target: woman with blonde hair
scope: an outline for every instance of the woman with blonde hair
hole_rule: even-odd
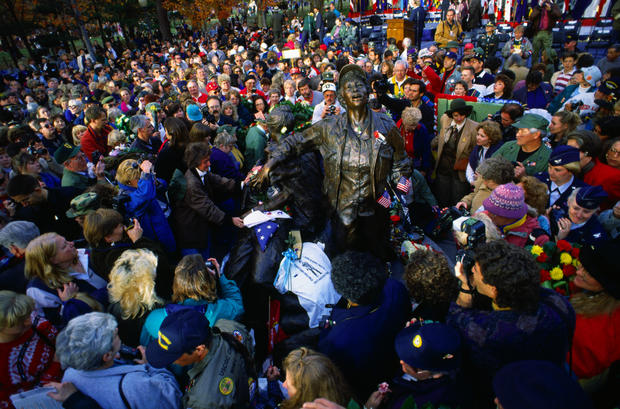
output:
[[[76,249],[73,243],[68,241],[63,237],[55,233],[46,233],[36,238],[29,243],[26,249],[25,260],[25,276],[31,280],[25,293],[35,301],[37,309],[42,309],[47,319],[57,326],[65,324],[72,318],[93,310],[100,311],[107,305],[107,298],[106,281],[95,273],[90,267],[88,254],[82,249]]]
[[[59,363],[53,360],[55,353],[55,339],[58,332],[51,323],[34,313],[35,303],[30,297],[10,291],[0,291],[0,367],[4,369],[0,377],[0,407],[12,407],[10,400],[10,395],[29,390],[51,381],[61,381],[61,368]]]
[[[156,309],[149,314],[144,324],[140,338],[141,345],[147,345],[151,339],[157,339],[159,328],[168,314],[182,308],[194,308],[204,313],[212,326],[221,318],[232,320],[236,320],[244,313],[243,302],[239,288],[234,281],[228,279],[221,273],[219,264],[215,258],[209,258],[206,263],[202,256],[198,254],[191,254],[183,257],[176,267],[173,286],[172,304],[168,304],[165,308]]]
[[[347,405],[352,396],[347,383],[342,373],[326,355],[314,351],[305,347],[301,347],[289,353],[283,362],[283,368],[286,373],[286,379],[283,385],[288,391],[289,398],[281,403],[281,409],[300,409],[305,402],[311,402],[318,398],[323,398],[343,406]]]
[[[140,333],[147,316],[156,308],[163,306],[164,302],[155,292],[156,271],[158,262],[157,258],[151,251],[143,249],[124,251],[116,261],[110,273],[108,288],[110,303],[108,310],[117,319],[119,336],[124,344],[134,347],[140,345]]]
[[[88,128],[86,126],[82,125],[74,125],[71,131],[73,143],[75,146],[79,146],[81,143],[81,139],[84,135]]]

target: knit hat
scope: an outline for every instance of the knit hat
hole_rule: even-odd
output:
[[[581,70],[583,73],[584,78],[591,86],[595,86],[597,82],[601,79],[601,73],[600,69],[596,66],[592,65],[594,66],[587,67],[583,67]]]
[[[495,215],[512,219],[519,219],[525,215],[527,211],[527,206],[524,200],[524,192],[522,188],[512,183],[508,183],[497,187],[494,189],[489,197],[482,202],[485,210]]]

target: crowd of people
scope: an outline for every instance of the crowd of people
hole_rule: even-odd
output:
[[[57,399],[67,408],[308,408],[312,409],[448,407],[473,408],[614,408],[620,401],[616,387],[620,374],[620,277],[614,260],[620,247],[620,45],[612,45],[598,61],[569,37],[560,51],[551,48],[550,31],[562,17],[556,4],[546,1],[531,6],[527,26],[516,25],[510,39],[501,48],[492,23],[474,27],[484,33],[465,45],[456,9],[448,8],[430,47],[421,48],[420,37],[378,44],[359,38],[359,27],[330,4],[299,19],[283,7],[274,9],[270,28],[249,27],[246,18],[211,19],[204,32],[180,26],[174,41],[144,38],[105,43],[94,55],[57,48],[41,61],[24,61],[2,76],[0,103],[0,246],[0,408],[11,408],[26,392],[46,385],[40,399]],[[484,225],[483,241],[470,246],[474,235],[441,228],[452,212]],[[408,15],[421,27],[424,8],[415,0]],[[553,249],[560,249],[554,268],[541,267]],[[466,257],[454,261],[454,246],[466,248]],[[497,106],[493,113],[479,114],[484,104]],[[299,58],[284,58],[286,50],[299,50]]]

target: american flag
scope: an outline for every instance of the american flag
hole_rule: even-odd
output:
[[[264,252],[269,241],[274,234],[278,228],[278,224],[272,221],[268,221],[258,225],[254,227],[254,229],[257,239],[262,251]]]
[[[377,203],[386,208],[389,208],[391,204],[391,201],[389,193],[388,194],[387,189],[379,198],[377,201]]]
[[[411,183],[409,179],[403,176],[404,177],[401,177],[397,184],[396,189],[406,194],[408,193],[411,187]]]
[[[351,55],[349,53],[348,58],[349,65],[350,64],[354,64],[356,63],[355,58]]]

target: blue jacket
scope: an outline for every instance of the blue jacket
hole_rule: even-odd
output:
[[[399,361],[394,349],[394,339],[398,332],[403,328],[411,310],[411,305],[408,293],[404,285],[390,277],[385,283],[380,301],[377,305],[361,306],[350,308],[334,308],[329,318],[334,324],[330,327],[322,330],[320,336],[318,345],[319,351],[325,354],[336,363],[350,382],[357,396],[368,396],[382,382],[392,378]]]
[[[591,245],[595,246],[599,245],[608,240],[608,235],[606,231],[599,221],[597,215],[593,215],[583,226],[571,230],[565,240],[571,243],[576,243],[585,246]]]
[[[243,181],[246,177],[237,168],[231,157],[216,147],[214,147],[211,152],[211,156],[210,160],[211,166],[211,171],[216,174],[229,179],[233,179],[238,182]]]
[[[479,153],[482,148],[480,145],[476,145],[472,151],[469,157],[469,164],[474,172],[476,170],[479,163]],[[485,159],[492,157],[495,152],[503,145],[503,141],[500,140],[499,142],[495,144],[490,146],[485,153],[484,156]]]
[[[523,104],[525,109],[532,109],[537,108],[542,109],[546,109],[553,97],[553,90],[550,84],[542,82],[535,90],[531,92],[527,90],[527,86],[524,86],[516,90],[513,95],[513,99]]]
[[[220,282],[221,292],[215,302],[209,302],[202,300],[198,301],[191,299],[187,299],[179,304],[186,306],[191,306],[206,305],[205,315],[212,327],[220,319],[236,320],[244,313],[243,302],[239,288],[234,281],[228,279],[222,274],[219,281]],[[162,322],[168,315],[165,308],[160,308],[151,312],[148,316],[142,329],[140,340],[141,345],[147,345],[150,340],[158,338],[158,332]]]
[[[152,175],[143,173],[136,188],[119,183],[119,188],[129,194],[130,200],[125,205],[126,217],[137,218],[143,230],[143,234],[147,237],[153,240],[159,241],[169,253],[174,253],[176,249],[176,243],[172,231],[164,214],[157,200],[157,195],[155,183]]]
[[[83,393],[93,399],[104,409],[112,409],[125,408],[119,389],[122,385],[122,390],[132,409],[148,409],[153,407],[171,409],[181,408],[181,399],[182,395],[177,382],[172,374],[165,369],[156,369],[148,365],[116,365],[106,369],[86,371],[68,368],[63,377],[63,382],[71,382]]]

